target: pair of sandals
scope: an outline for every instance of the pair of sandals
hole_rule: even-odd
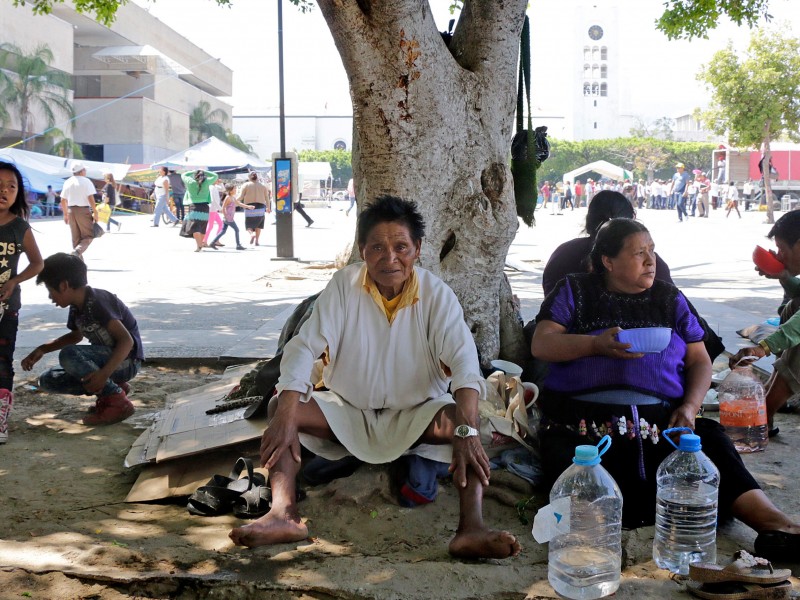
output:
[[[689,574],[690,580],[687,585],[690,592],[698,597],[715,600],[746,600],[753,599],[780,600],[789,598],[793,587],[788,579],[792,574],[790,569],[775,569],[767,559],[754,556],[741,549],[734,554],[732,562],[724,567],[709,563],[694,563],[689,565]]]
[[[254,472],[252,460],[241,456],[236,462],[229,476],[215,475],[204,485],[198,488],[189,498],[187,508],[190,514],[201,516],[218,516],[232,512],[237,517],[243,519],[253,519],[261,517],[269,511],[271,506],[271,488],[267,485],[266,478],[260,473]],[[246,470],[246,476],[241,476]]]

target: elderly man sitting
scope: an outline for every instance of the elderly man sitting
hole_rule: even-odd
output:
[[[520,553],[520,545],[511,533],[487,528],[482,519],[483,487],[489,484],[490,464],[478,437],[478,399],[484,385],[474,343],[453,290],[428,271],[414,266],[419,254],[425,225],[414,203],[389,196],[380,196],[359,215],[357,238],[362,263],[351,265],[336,273],[317,301],[311,317],[285,347],[277,398],[270,403],[270,421],[261,441],[261,462],[269,471],[272,493],[271,511],[253,523],[230,531],[234,543],[250,547],[303,540],[309,535],[295,504],[295,479],[300,467],[300,443],[324,458],[337,459],[350,454],[371,464],[387,463],[408,452],[449,463],[459,493],[461,512],[457,532],[448,545],[453,556],[473,558],[504,558]],[[327,391],[314,391],[310,381],[314,360],[324,356],[323,381]]]

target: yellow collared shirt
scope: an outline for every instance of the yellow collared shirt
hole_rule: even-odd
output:
[[[396,314],[400,309],[411,306],[419,301],[419,285],[416,270],[412,268],[411,275],[405,284],[402,293],[393,299],[388,300],[381,295],[374,281],[370,276],[364,264],[362,283],[363,287],[385,314],[389,323],[392,324]]]

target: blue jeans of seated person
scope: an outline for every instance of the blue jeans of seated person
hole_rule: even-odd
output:
[[[55,367],[48,370],[39,377],[39,385],[41,389],[50,392],[71,395],[90,395],[85,389],[81,379],[103,367],[112,356],[113,348],[109,346],[95,345],[72,345],[62,349],[59,354],[59,361],[60,367]],[[112,374],[98,395],[102,397],[122,392],[118,383],[130,381],[138,372],[141,364],[140,360],[126,358]]]

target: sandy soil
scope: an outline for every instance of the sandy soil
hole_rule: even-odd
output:
[[[153,504],[125,504],[124,499],[140,470],[123,468],[123,460],[131,444],[163,405],[167,394],[202,385],[219,377],[221,371],[205,367],[183,369],[148,365],[133,383],[137,414],[125,423],[103,428],[87,428],[79,420],[92,402],[33,391],[20,379],[8,445],[0,446],[0,598],[76,599],[165,598],[426,599],[476,598],[493,599],[556,598],[546,579],[547,547],[536,544],[514,506],[534,493],[525,482],[508,473],[494,472],[484,510],[489,525],[509,529],[523,541],[523,554],[507,561],[456,561],[445,550],[457,523],[458,506],[456,490],[444,482],[437,503],[416,509],[402,508],[396,501],[390,470],[377,467],[361,468],[354,476],[308,490],[308,497],[302,504],[312,537],[302,543],[250,550],[233,547],[226,534],[240,522],[231,515],[212,518],[189,516],[184,502]],[[744,458],[777,505],[799,517],[800,465],[796,459],[800,438],[800,415],[778,415],[781,433],[766,452]],[[681,582],[656,569],[651,559],[652,527],[623,534],[625,571],[617,598],[687,598]],[[722,559],[741,546],[752,550],[753,532],[739,523],[723,526],[717,548]],[[536,507],[545,504],[545,493],[535,494],[524,517],[531,521]]]

